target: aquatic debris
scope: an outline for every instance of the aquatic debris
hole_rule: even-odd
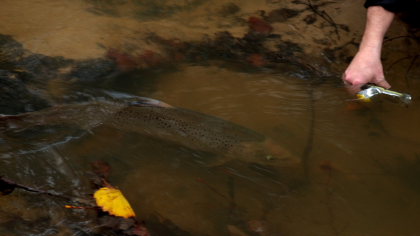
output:
[[[112,215],[121,217],[126,218],[135,217],[135,213],[126,199],[119,189],[109,186],[111,187],[104,187],[98,190],[94,193],[94,197],[96,201],[96,204],[100,207],[105,211]]]

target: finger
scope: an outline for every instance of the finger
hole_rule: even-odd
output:
[[[343,83],[345,87],[348,87],[353,85],[349,82],[345,80],[343,80]]]
[[[374,84],[378,84],[377,85],[382,87],[388,89],[391,87],[389,83],[384,79],[378,81]]]
[[[361,89],[362,84],[352,84],[351,82],[344,80],[343,79],[344,86],[349,93],[350,94],[354,94],[358,93]]]
[[[351,94],[355,94],[358,93],[361,89],[360,90],[360,85],[349,85],[347,86],[346,87],[347,91]]]
[[[344,85],[347,86],[352,84],[348,81],[347,80],[345,73],[343,73],[341,77],[341,79]]]

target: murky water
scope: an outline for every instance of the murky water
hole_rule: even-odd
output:
[[[356,103],[341,85],[340,74],[356,50],[352,42],[359,40],[363,25],[362,1],[304,1],[300,2],[274,1],[221,0],[161,1],[65,1],[2,1],[0,12],[0,71],[5,96],[1,113],[16,114],[62,103],[107,99],[105,90],[122,99],[128,96],[146,96],[163,101],[173,106],[188,109],[224,119],[257,132],[273,140],[302,160],[299,165],[278,167],[251,162],[240,156],[212,165],[205,161],[213,155],[158,139],[99,125],[89,130],[66,125],[42,126],[14,132],[0,130],[0,174],[18,183],[77,199],[91,199],[90,163],[97,160],[107,161],[112,167],[110,182],[123,191],[137,214],[137,218],[144,221],[154,235],[228,235],[232,236],[311,235],[417,235],[420,216],[420,107],[418,102],[420,87],[417,55],[418,39],[390,40],[384,45],[384,66],[393,89],[412,94],[414,102],[408,106],[382,99],[366,104]],[[46,195],[16,189],[12,194],[0,197],[0,235],[118,235],[114,232],[103,230],[94,210],[65,209],[63,205],[79,203]],[[389,37],[404,35],[407,31],[397,22],[390,31]],[[307,4],[317,6],[312,11]],[[21,96],[13,95],[18,90]]]

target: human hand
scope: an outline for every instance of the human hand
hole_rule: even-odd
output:
[[[368,83],[372,83],[387,89],[391,87],[385,79],[382,65],[380,57],[377,53],[373,53],[368,50],[362,50],[357,53],[345,71],[342,77],[343,81],[350,93],[354,94],[360,91],[360,87]]]

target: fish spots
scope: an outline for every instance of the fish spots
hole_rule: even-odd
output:
[[[270,154],[279,154],[283,156],[287,156],[287,152],[282,146],[270,145],[266,145],[264,136],[244,127],[220,118],[189,110],[180,108],[171,108],[156,106],[131,106],[126,102],[118,102],[97,101],[77,104],[67,104],[36,112],[28,113],[28,119],[31,118],[42,124],[65,124],[76,125],[84,129],[89,130],[99,125],[108,125],[122,131],[144,135],[160,140],[188,148],[194,150],[215,154],[228,160],[234,158],[252,161],[263,161],[266,156]]]

